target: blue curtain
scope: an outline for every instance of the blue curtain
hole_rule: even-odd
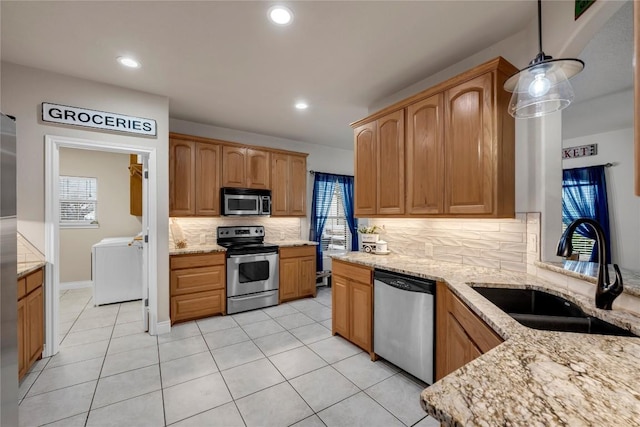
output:
[[[563,202],[562,206],[563,222],[567,225],[576,219],[583,217],[595,220],[602,226],[604,232],[607,257],[606,263],[610,263],[610,232],[608,206],[605,173],[605,169],[603,165],[563,170]],[[596,235],[590,226],[582,224],[575,230],[581,235],[590,239],[595,239]],[[596,262],[598,255],[598,248],[595,244],[589,261]]]
[[[314,183],[312,204],[311,219],[310,240],[318,242],[316,249],[316,271],[323,271],[322,248],[321,240],[323,230],[326,222],[335,188],[336,182],[336,176],[332,174],[328,174],[315,172],[314,177]]]
[[[341,187],[343,196],[343,204],[346,218],[351,234],[351,251],[358,251],[357,219],[354,216],[354,176],[348,176],[340,175],[338,178],[338,183]]]

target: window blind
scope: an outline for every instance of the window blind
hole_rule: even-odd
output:
[[[351,239],[350,232],[344,210],[342,189],[338,186],[336,186],[330,202],[329,213],[323,230],[321,242],[323,252],[329,253],[334,252],[341,252],[348,251]]]
[[[61,225],[80,225],[96,223],[97,218],[97,179],[88,177],[64,176],[59,176],[60,221]]]

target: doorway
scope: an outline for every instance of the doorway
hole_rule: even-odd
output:
[[[156,148],[143,147],[132,144],[117,144],[105,142],[64,137],[46,136],[45,160],[45,256],[47,261],[45,307],[45,348],[42,356],[48,357],[58,353],[61,328],[60,321],[61,269],[60,194],[59,183],[60,175],[60,158],[61,150],[70,149],[128,155],[133,154],[139,156],[143,165],[143,170],[149,178],[143,180],[141,240],[131,242],[140,248],[142,262],[141,301],[132,304],[138,305],[136,317],[150,334],[156,334],[155,322],[149,322],[149,318],[156,319],[157,297],[156,279],[157,271],[156,247],[148,244],[150,230],[155,230],[157,205],[156,197],[147,189],[156,187],[152,181],[156,175]],[[90,213],[87,217],[92,218]]]

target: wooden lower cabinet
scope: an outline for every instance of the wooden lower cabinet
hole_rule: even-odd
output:
[[[340,335],[366,351],[374,358],[373,347],[373,289],[372,268],[361,266],[333,259],[332,266],[332,333]]]
[[[502,338],[500,337],[462,302],[444,283],[437,283],[436,300],[436,380],[440,379],[478,357],[503,342]]]
[[[44,275],[44,270],[41,268],[18,280],[17,324],[18,348],[18,375],[19,379],[23,378],[35,361],[41,358],[44,344],[44,295],[43,291]]]
[[[212,316],[218,314],[224,314],[226,309],[226,268],[225,263],[226,259],[224,253],[210,254],[176,255],[170,257],[170,316],[172,324],[178,322]]]
[[[279,301],[282,302],[311,296],[316,297],[316,291],[315,275],[316,265],[316,250],[315,246],[302,246],[300,247],[286,247],[280,248],[279,255]]]

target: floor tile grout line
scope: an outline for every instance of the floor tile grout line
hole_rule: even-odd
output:
[[[88,410],[87,417],[85,423],[85,427],[86,427],[89,418],[91,414],[93,402],[94,402],[97,391],[97,388],[100,382],[101,375],[105,365],[108,353],[110,347],[114,329],[115,329],[115,320],[111,332],[108,345],[105,354],[102,364],[98,373],[98,377],[96,381],[96,385],[91,400]],[[121,310],[119,305],[118,307],[117,313]],[[117,320],[117,314],[116,315]]]
[[[156,342],[157,346],[156,347],[158,358],[158,366],[160,385],[161,398],[163,417],[163,425],[166,426],[167,424],[166,411],[164,393],[164,389],[162,373],[162,367],[160,359],[160,346],[158,336],[156,336]]]

